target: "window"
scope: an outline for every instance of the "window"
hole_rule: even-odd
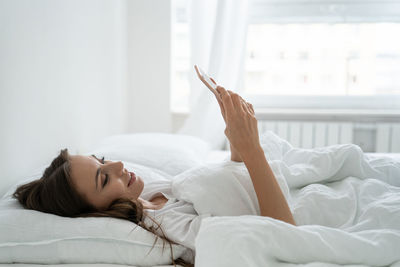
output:
[[[253,0],[249,15],[251,23],[248,30],[243,89],[243,94],[257,106],[274,107],[340,108],[400,108],[400,4],[395,1],[337,1],[333,2],[320,0],[308,1],[283,0],[279,2],[257,0]],[[189,32],[185,15],[185,1],[176,1],[175,42],[173,60],[174,67],[172,107],[187,108],[189,92],[188,76],[189,66]]]
[[[390,23],[336,23],[328,24],[305,23],[301,24],[256,24],[250,25],[248,34],[245,72],[245,92],[270,95],[343,95],[371,95],[400,94],[400,24]]]

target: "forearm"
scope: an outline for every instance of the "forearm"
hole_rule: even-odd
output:
[[[286,200],[274,175],[265,157],[264,152],[261,147],[256,147],[258,148],[247,151],[241,155],[252,180],[255,191],[258,199],[261,215],[262,216],[266,216],[281,220],[291,224],[296,225]]]
[[[230,144],[231,157],[231,161],[239,162],[243,162],[243,161],[238,151]]]

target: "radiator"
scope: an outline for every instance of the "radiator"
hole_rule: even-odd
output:
[[[259,121],[258,127],[260,134],[268,130],[272,131],[279,136],[289,141],[294,147],[307,148],[312,148],[337,144],[342,144],[351,143],[359,145],[365,152],[392,153],[400,153],[400,123],[365,123],[343,122],[298,121]]]
[[[258,127],[260,134],[268,130],[272,131],[279,136],[289,141],[293,146],[303,148],[312,148],[337,144],[353,143],[361,147],[364,152],[389,153],[400,153],[400,111],[352,110],[326,110],[304,109],[260,109],[256,109],[256,115],[258,122]],[[187,115],[185,112],[174,112],[176,124],[175,129],[179,129],[178,122],[182,125]],[[229,149],[229,142],[226,138],[225,144],[222,149]]]

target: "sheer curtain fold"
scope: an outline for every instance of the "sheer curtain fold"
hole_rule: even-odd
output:
[[[249,0],[240,0],[236,1],[222,0],[217,1],[213,0],[205,0],[199,1],[193,0],[189,2],[189,11],[191,62],[189,70],[189,80],[191,93],[189,102],[190,113],[182,128],[177,132],[180,134],[185,134],[199,137],[210,143],[213,149],[222,149],[225,142],[225,137],[224,132],[225,126],[218,103],[214,96],[201,82],[197,77],[194,70],[193,65],[196,64],[205,70],[217,83],[225,88],[237,92],[241,92],[239,87],[243,74],[243,70],[248,21]]]

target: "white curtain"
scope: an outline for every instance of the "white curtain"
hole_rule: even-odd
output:
[[[222,149],[226,140],[224,135],[225,123],[222,117],[218,103],[214,96],[209,90],[197,77],[193,67],[194,63],[199,66],[213,78],[220,85],[226,89],[240,93],[239,85],[242,81],[244,60],[248,21],[249,0],[192,0],[189,5],[190,42],[191,56],[191,64],[189,74],[189,79],[191,92],[189,101],[190,109],[190,114],[185,123],[178,133],[196,136],[208,141],[214,149]]]

